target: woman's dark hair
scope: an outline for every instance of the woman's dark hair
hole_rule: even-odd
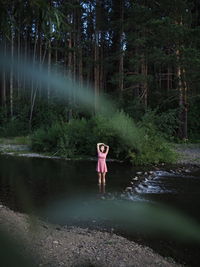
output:
[[[104,153],[106,152],[106,148],[103,144],[101,145],[100,146],[100,152],[101,150],[102,145],[104,148],[103,154]]]

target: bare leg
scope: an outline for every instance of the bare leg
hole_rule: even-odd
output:
[[[104,173],[106,172],[102,173],[102,178],[104,186],[106,184],[106,180],[105,179],[106,173]]]
[[[98,183],[101,184],[101,174],[102,173],[98,172]]]
[[[98,184],[99,189],[99,193],[101,193],[101,184]]]
[[[105,191],[105,184],[103,182],[102,187],[102,192],[104,195]]]

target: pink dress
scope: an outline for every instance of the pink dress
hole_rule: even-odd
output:
[[[96,171],[99,172],[103,173],[106,172],[107,172],[106,158],[107,154],[108,153],[98,152],[98,159]]]

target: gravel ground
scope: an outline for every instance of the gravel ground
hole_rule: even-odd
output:
[[[200,166],[200,144],[174,144],[174,149],[178,154],[177,164],[187,164]],[[54,158],[58,159],[63,157],[58,157],[55,155],[44,155],[39,153],[35,153],[31,152],[30,147],[26,145],[22,145],[4,144],[0,144],[0,152],[3,154],[7,154],[9,155],[29,157],[46,158]],[[106,159],[109,161],[116,161],[118,160],[110,159]],[[90,158],[90,160],[96,160],[96,158]]]
[[[139,245],[122,237],[115,234],[93,230],[83,229],[76,227],[67,228],[49,224],[35,219],[34,224],[27,215],[14,212],[7,208],[1,205],[0,208],[0,226],[6,229],[10,234],[13,240],[21,240],[20,253],[24,255],[31,253],[33,259],[33,263],[37,266],[48,266],[52,267],[63,266],[106,266],[104,267],[111,266],[115,267],[132,266],[182,266],[177,264],[170,259],[166,259],[154,252],[150,248]]]
[[[176,144],[175,146],[174,144],[175,151],[179,154],[179,158],[177,163],[182,164],[190,164],[200,166],[200,144]]]

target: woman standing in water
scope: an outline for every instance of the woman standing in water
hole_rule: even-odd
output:
[[[104,144],[105,143],[98,143],[97,146],[98,159],[97,166],[96,171],[97,169],[98,175],[99,184],[104,184],[105,186],[105,178],[107,170],[106,160],[106,156],[107,156],[109,150],[109,146]]]

